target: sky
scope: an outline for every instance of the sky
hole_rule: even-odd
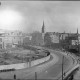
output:
[[[48,32],[73,32],[73,33],[77,32],[77,27],[80,33],[80,1],[1,1],[2,5],[1,3],[0,10],[0,29],[17,30],[21,30],[25,32],[30,32],[37,31],[41,31],[42,25],[44,20],[45,27],[45,31]]]

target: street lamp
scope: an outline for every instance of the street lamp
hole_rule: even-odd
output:
[[[63,80],[64,72],[63,71],[64,59],[64,55],[62,58],[62,80]]]
[[[37,72],[35,72],[35,80],[37,80]]]
[[[80,49],[79,40],[79,33],[78,35],[78,51],[80,54],[80,50],[79,47]]]

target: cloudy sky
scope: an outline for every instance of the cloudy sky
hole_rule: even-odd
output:
[[[39,31],[40,31],[43,23],[43,19],[44,20],[46,31],[57,32],[76,32],[78,27],[80,33],[80,1],[2,1],[1,0],[2,4],[0,7],[0,29],[2,29],[21,30],[26,32]]]

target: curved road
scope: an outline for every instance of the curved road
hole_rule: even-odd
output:
[[[37,74],[37,79],[59,79],[61,75],[62,67],[61,63],[62,65],[62,60],[63,54],[64,56],[64,71],[67,70],[72,67],[74,63],[73,64],[73,59],[68,55],[64,55],[65,54],[59,51],[56,51],[50,50],[51,54],[52,55],[50,60],[44,63],[33,67],[28,69],[16,70],[18,71],[10,72],[0,73],[0,78],[7,79],[13,79],[13,75],[16,74],[17,79],[35,79],[35,71]]]
[[[35,72],[34,72],[31,74],[26,77],[28,79],[33,79],[34,78],[35,80],[35,74],[32,74],[36,72],[37,72],[37,79],[59,79],[61,75],[62,71],[61,73],[62,69],[62,60],[63,54],[59,52],[53,51],[51,51],[52,57],[53,55],[53,60],[52,60],[49,62],[48,62],[42,66],[41,64],[41,68],[39,65],[36,69]],[[64,55],[64,71],[65,71],[70,68],[72,68],[73,63],[73,59],[69,56]],[[40,69],[42,71],[39,72]],[[36,70],[38,69],[38,71]],[[54,56],[54,54],[55,54],[55,55]],[[38,68],[38,67],[39,67],[40,68]]]

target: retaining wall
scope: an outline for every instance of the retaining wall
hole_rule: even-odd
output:
[[[37,65],[46,61],[50,59],[50,55],[44,58],[40,59],[38,59],[36,60],[31,62],[31,67]]]
[[[67,72],[65,76],[64,75],[64,80],[68,80],[65,78],[69,77],[67,76],[71,74],[71,72],[72,72],[79,68],[79,64],[77,64],[77,65]]]
[[[67,80],[67,77],[74,71],[80,67],[80,66],[76,58],[74,57],[76,56],[74,56],[68,52],[67,52],[66,56],[67,54],[69,56],[73,59],[74,63],[71,68],[69,68],[66,72],[65,70],[65,75],[63,75],[63,79],[66,80]],[[58,79],[61,80],[62,80],[62,76]]]
[[[15,70],[27,68],[37,65],[46,61],[50,59],[50,54],[49,56],[39,59],[29,62],[23,63],[14,64],[6,65],[0,65],[0,70],[9,69],[17,69]]]

